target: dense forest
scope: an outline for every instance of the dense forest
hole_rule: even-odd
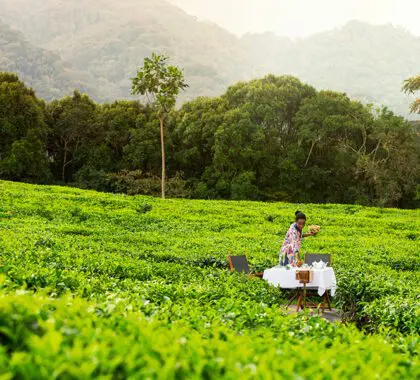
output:
[[[419,200],[420,166],[420,141],[419,126],[406,121],[386,108],[375,109],[338,92],[320,91],[294,77],[269,75],[263,78],[234,84],[220,97],[198,97],[172,112],[166,120],[167,132],[166,138],[168,178],[167,196],[192,198],[282,200],[297,202],[328,202],[386,206],[417,207]],[[0,178],[41,183],[59,183],[106,191],[158,195],[160,190],[160,157],[159,124],[151,108],[136,101],[127,100],[101,104],[76,91],[73,95],[49,102],[43,101],[14,74],[2,73],[0,77]]]
[[[94,82],[93,77],[88,74],[76,70],[68,63],[63,61],[60,57],[58,53],[42,48],[36,46],[29,42],[22,33],[12,28],[0,20],[0,68],[5,71],[21,73],[26,82],[31,84],[34,88],[39,89],[42,95],[46,95],[48,99],[58,98],[72,93],[73,89],[77,88],[81,91],[95,95],[95,90],[87,85]]]
[[[269,74],[296,76],[320,89],[330,89],[342,92],[367,104],[385,105],[395,112],[408,117],[410,98],[400,91],[402,80],[418,73],[420,58],[420,39],[403,30],[390,25],[375,26],[360,22],[351,22],[340,29],[322,33],[303,39],[293,40],[268,33],[246,35],[240,38],[211,23],[201,22],[164,0],[96,0],[92,1],[76,0],[0,0],[1,17],[6,25],[1,24],[0,71],[16,71],[23,80],[36,90],[40,97],[49,100],[71,94],[73,88],[87,93],[97,102],[111,102],[118,99],[130,99],[130,78],[144,58],[154,52],[165,53],[173,58],[174,63],[183,66],[190,87],[181,98],[182,103],[198,96],[219,96],[231,85],[242,80],[249,80]],[[15,32],[4,32],[6,26]],[[20,57],[19,64],[14,63],[16,56]]]

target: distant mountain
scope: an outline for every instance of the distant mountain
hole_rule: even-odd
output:
[[[86,84],[90,83],[94,80],[87,74],[73,70],[70,65],[63,62],[58,54],[35,46],[28,42],[25,37],[21,32],[14,30],[0,20],[0,70],[18,73],[22,79],[29,83],[38,91],[38,95],[48,100],[58,97],[62,97],[75,89],[92,93],[95,91]]]
[[[239,38],[214,24],[201,22],[164,0],[0,0],[1,15],[6,23],[23,32],[32,44],[57,53],[55,61],[72,68],[54,70],[57,76],[61,71],[71,70],[72,81],[78,76],[78,85],[95,90],[88,91],[96,100],[103,101],[129,97],[131,92],[130,78],[144,58],[154,52],[167,53],[173,61],[183,67],[190,87],[181,100],[187,100],[199,95],[219,96],[229,85],[241,80],[246,80],[269,73],[280,74],[293,74],[317,87],[341,91],[366,102],[385,104],[395,111],[407,115],[410,101],[408,97],[400,92],[403,79],[420,72],[420,39],[400,29],[389,26],[374,26],[359,22],[351,22],[342,28],[294,41],[268,33],[258,35],[252,34]],[[29,75],[21,68],[24,78],[32,78],[29,82],[43,97],[57,96],[57,84],[49,92],[44,76]],[[49,61],[35,61],[22,52],[22,56],[34,66],[41,65],[39,70],[48,71],[54,65]],[[64,87],[58,86],[61,92],[68,92],[68,83]],[[9,67],[0,63],[0,71]],[[14,43],[13,36],[9,36],[9,43]],[[10,53],[5,52],[6,56],[10,61]]]
[[[250,48],[257,49],[252,56],[260,58],[254,63],[261,66],[274,73],[290,73],[311,84],[318,88],[338,90],[369,103],[388,105],[393,109],[402,114],[407,114],[411,98],[401,93],[402,82],[412,75],[420,72],[420,39],[403,30],[389,25],[375,26],[355,21],[349,23],[340,29],[318,34],[311,37],[293,42],[275,36],[259,35],[244,36],[244,41]],[[270,44],[266,44],[267,38],[271,38]],[[268,63],[266,56],[270,57]]]
[[[213,24],[199,22],[176,7],[163,0],[95,0],[91,1],[79,0],[39,0],[35,6],[32,0],[0,0],[3,17],[16,28],[20,28],[34,43],[47,49],[58,51],[63,59],[70,62],[74,67],[82,71],[86,70],[94,76],[101,100],[108,100],[130,96],[131,90],[130,77],[134,76],[136,69],[146,56],[156,52],[168,54],[173,62],[184,67],[190,88],[187,98],[203,95],[217,95],[224,91],[227,85],[246,78],[247,65],[243,63],[247,54],[236,36]]]

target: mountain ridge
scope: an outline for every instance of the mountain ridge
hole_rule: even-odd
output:
[[[294,40],[269,33],[237,36],[211,22],[201,21],[164,0],[128,0],[118,2],[109,0],[99,0],[87,2],[80,0],[45,0],[34,5],[31,0],[0,0],[4,22],[22,31],[32,44],[44,49],[58,52],[62,62],[67,62],[81,78],[79,86],[91,89],[89,93],[97,101],[111,101],[118,98],[129,98],[131,91],[130,79],[143,58],[153,52],[169,54],[172,62],[183,67],[190,87],[181,100],[186,101],[198,96],[219,96],[228,86],[238,82],[269,74],[292,74],[316,87],[344,92],[360,100],[377,105],[384,104],[407,117],[410,98],[400,92],[403,80],[417,73],[420,60],[420,39],[401,29],[389,25],[375,26],[359,21],[352,21],[341,28],[316,34],[310,37]],[[48,86],[41,86],[38,79],[35,84],[30,82],[42,97],[51,98]],[[6,69],[3,63],[0,70]]]

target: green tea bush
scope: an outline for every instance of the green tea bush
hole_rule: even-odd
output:
[[[192,378],[327,378],[418,378],[420,256],[418,248],[419,212],[343,205],[294,205],[283,203],[271,203],[185,200],[106,194],[76,189],[0,182],[0,378]],[[229,272],[227,255],[247,254],[252,273],[277,265],[279,247],[296,209],[303,209],[309,217],[308,223],[321,225],[322,231],[317,237],[303,240],[303,252],[330,252],[338,283],[334,306],[341,309],[346,324],[331,324],[317,317],[286,315],[280,307],[290,295],[268,285],[265,281]]]
[[[406,334],[417,334],[420,330],[420,294],[414,295],[414,293],[411,299],[392,295],[378,299],[364,306],[364,312],[369,318],[367,327],[376,332],[378,330],[378,326],[392,328],[398,328],[398,330]]]
[[[240,336],[226,325],[215,322],[200,326],[194,326],[194,318],[178,320],[147,318],[143,313],[133,310],[122,301],[117,299],[101,304],[90,303],[74,297],[63,297],[57,300],[41,295],[21,294],[0,294],[1,347],[0,352],[0,375],[4,378],[27,378],[31,379],[54,378],[145,378],[158,379],[203,378],[329,378],[333,379],[361,377],[390,379],[399,378],[416,378],[419,374],[418,361],[395,352],[393,348],[381,337],[367,336],[350,327],[344,329],[319,319],[276,317],[278,324],[257,330],[246,330]],[[229,320],[236,316],[226,315]]]

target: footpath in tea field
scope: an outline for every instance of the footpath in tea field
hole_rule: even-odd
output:
[[[63,187],[37,186],[0,181],[0,378],[155,378],[168,379],[191,378],[304,378],[334,379],[351,378],[412,379],[420,376],[418,355],[420,323],[420,254],[419,250],[420,212],[416,210],[378,209],[347,205],[299,205],[276,203],[179,200],[105,194]],[[334,302],[346,318],[346,324],[332,324],[320,318],[303,315],[287,315],[279,308],[288,296],[259,279],[229,272],[227,262],[228,254],[246,254],[254,271],[261,271],[277,264],[279,246],[297,207],[308,215],[308,223],[322,225],[322,234],[304,241],[303,251],[331,253],[339,287]]]

